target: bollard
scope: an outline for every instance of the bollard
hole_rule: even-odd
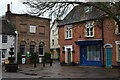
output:
[[[36,65],[36,60],[35,58],[34,64],[34,68],[38,67]]]
[[[50,66],[52,66],[52,59],[50,59]]]
[[[43,67],[45,67],[45,59],[43,59]]]

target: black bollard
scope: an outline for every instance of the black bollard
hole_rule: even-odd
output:
[[[43,59],[43,67],[45,67],[45,59]]]
[[[50,66],[52,66],[52,59],[50,59]]]
[[[36,60],[35,58],[34,64],[34,68],[38,67],[36,65]]]

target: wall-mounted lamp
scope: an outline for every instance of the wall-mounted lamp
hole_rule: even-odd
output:
[[[72,46],[73,50],[72,48],[72,53],[75,53],[74,46]]]
[[[65,47],[63,45],[62,49],[63,49],[62,53],[65,53]]]

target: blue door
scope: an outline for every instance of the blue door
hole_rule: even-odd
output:
[[[89,45],[85,46],[80,46],[80,62],[81,64],[79,65],[84,66],[102,66],[101,55],[101,49],[100,45]]]
[[[86,46],[81,46],[80,51],[81,55],[80,56],[81,60],[80,58],[81,65],[84,65],[82,66],[86,65],[86,59],[87,61],[86,56],[87,58],[86,52],[87,54],[86,49],[87,49]]]
[[[112,65],[112,48],[106,48],[106,65],[107,67],[111,67]]]

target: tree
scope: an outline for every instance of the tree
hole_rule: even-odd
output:
[[[101,15],[101,17],[108,16],[112,18],[116,21],[119,26],[120,26],[120,21],[118,15],[119,17],[120,6],[120,2],[85,2],[87,3],[81,2],[60,2],[60,0],[57,2],[42,2],[38,0],[25,0],[27,1],[23,1],[23,5],[24,4],[28,7],[29,7],[28,13],[29,12],[31,14],[38,16],[42,15],[43,14],[47,14],[45,13],[50,14],[48,15],[52,17],[53,16],[56,18],[62,17],[68,13],[70,10],[72,6],[72,8],[75,7],[76,5],[91,6],[95,7],[97,8],[105,13],[104,15]],[[78,1],[80,0],[75,0]]]

